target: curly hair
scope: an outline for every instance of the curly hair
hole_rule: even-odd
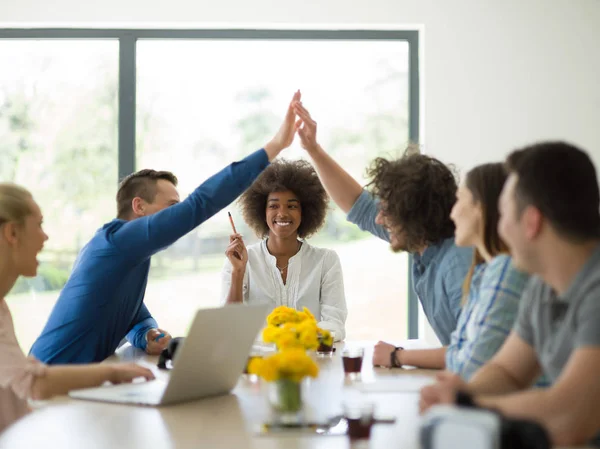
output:
[[[454,235],[455,226],[449,216],[456,199],[457,183],[453,171],[439,160],[429,156],[407,152],[404,156],[396,160],[387,160],[383,158],[376,158],[368,169],[367,174],[372,180],[367,186],[371,192],[382,201],[382,212],[390,221],[392,225],[401,229],[405,238],[406,249],[412,252],[425,245],[433,244]]]
[[[277,160],[270,165],[244,193],[239,200],[245,222],[259,237],[264,238],[269,234],[269,228],[266,222],[266,207],[269,194],[275,192],[292,191],[298,198],[301,204],[302,218],[298,231],[298,236],[305,239],[316,233],[324,225],[328,207],[328,196],[315,170],[309,162],[302,160],[291,161],[283,160]]]

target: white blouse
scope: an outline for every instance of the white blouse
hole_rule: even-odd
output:
[[[298,253],[289,260],[286,284],[284,284],[279,270],[276,266],[276,257],[270,254],[266,245],[266,239],[247,247],[248,259],[243,282],[243,301],[247,304],[267,303],[271,306],[270,311],[279,306],[286,306],[300,310],[306,306],[319,321],[319,327],[333,331],[337,341],[345,338],[345,324],[347,313],[341,265],[337,254],[332,250],[313,247],[304,241]],[[226,302],[231,285],[232,265],[227,259],[222,274],[222,303]]]

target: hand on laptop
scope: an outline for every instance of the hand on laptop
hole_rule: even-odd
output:
[[[151,355],[160,355],[163,349],[167,347],[172,337],[167,331],[160,329],[152,329],[147,332],[146,336],[147,342],[146,352]]]
[[[138,378],[143,377],[147,380],[153,380],[155,377],[152,371],[139,365],[132,363],[126,363],[122,364],[117,364],[111,365],[112,370],[110,374],[109,381],[114,384],[129,383]]]

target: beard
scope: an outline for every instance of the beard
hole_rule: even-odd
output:
[[[408,251],[408,248],[404,240],[398,239],[398,237],[390,233],[390,248],[393,253],[397,253],[406,252]]]

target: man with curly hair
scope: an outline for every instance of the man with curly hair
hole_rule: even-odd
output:
[[[412,268],[413,286],[428,320],[441,343],[447,346],[461,310],[462,286],[473,257],[472,249],[456,247],[454,240],[454,225],[450,218],[451,210],[456,198],[457,184],[452,171],[437,159],[419,154],[408,154],[397,160],[375,159],[368,171],[371,181],[368,192],[329,156],[317,142],[317,124],[299,101],[294,107],[299,119],[297,125],[302,147],[308,152],[328,193],[340,208],[348,214],[347,219],[380,238],[389,242],[394,252],[407,251],[414,255]],[[375,365],[389,365],[392,354],[397,350],[394,345],[379,342],[375,348],[373,361]]]
[[[313,167],[306,160],[290,161],[280,160],[271,164],[239,199],[244,219],[262,241],[247,247],[238,233],[231,236],[229,245],[225,253],[227,257],[222,278],[222,297],[224,303],[268,303],[271,307],[286,306],[300,310],[307,307],[319,322],[319,327],[332,331],[336,340],[344,339],[347,313],[341,265],[337,254],[332,250],[313,247],[304,240],[317,232],[324,224],[328,206],[328,196]]]

